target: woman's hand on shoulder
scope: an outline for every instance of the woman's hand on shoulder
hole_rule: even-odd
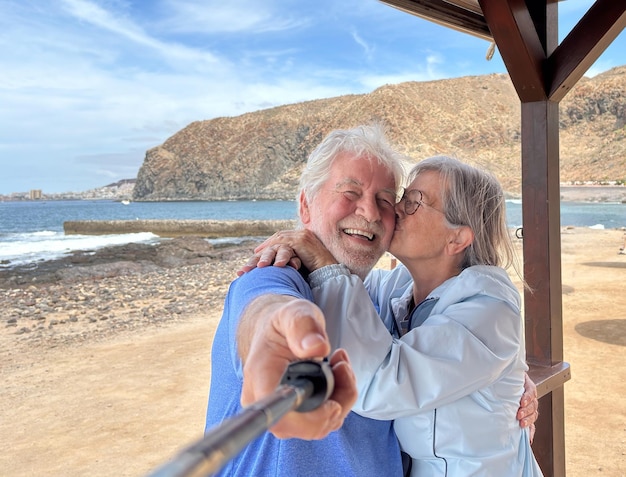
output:
[[[257,267],[263,267],[271,265],[284,267],[288,265],[298,269],[302,266],[306,267],[310,272],[327,265],[337,263],[335,259],[313,232],[305,229],[278,231],[254,250],[254,254],[237,273],[241,275]]]
[[[255,252],[241,268],[237,272],[238,277],[256,268],[261,268],[272,265],[280,267],[284,267],[288,265],[299,271],[302,264],[301,260],[297,257],[295,252],[289,245],[283,244],[278,244],[259,249],[255,249]]]

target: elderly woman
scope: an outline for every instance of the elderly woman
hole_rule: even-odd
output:
[[[403,264],[392,270],[373,270],[363,282],[334,260],[312,234],[301,230],[281,232],[267,241],[259,255],[259,266],[267,265],[278,249],[277,264],[283,265],[295,255],[308,270],[316,302],[324,311],[328,333],[334,345],[347,349],[357,379],[359,395],[354,411],[368,417],[380,419],[395,419],[394,427],[404,452],[411,456],[412,476],[542,476],[531,449],[528,429],[520,429],[516,416],[527,370],[519,293],[504,269],[513,263],[514,255],[505,220],[505,200],[500,184],[490,174],[448,157],[433,157],[418,163],[409,174],[409,184],[396,207],[397,223],[389,251]],[[362,240],[369,240],[368,233],[351,230],[345,232]]]

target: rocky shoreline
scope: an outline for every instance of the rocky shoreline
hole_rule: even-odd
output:
[[[132,244],[105,248],[95,251],[80,251],[62,259],[38,263],[35,267],[18,267],[8,270],[0,270],[0,301],[2,332],[2,339],[34,345],[54,346],[102,339],[125,331],[167,324],[221,308],[229,284],[236,276],[236,270],[247,258],[258,243],[253,241],[242,244],[217,248],[199,237],[180,237],[154,245]]]
[[[65,234],[96,235],[129,233],[150,232],[161,237],[180,237],[197,236],[211,239],[237,237],[246,237],[269,236],[277,231],[296,227],[297,223],[295,220],[185,220],[172,219],[168,220],[98,220],[66,221],[63,225]]]
[[[250,255],[260,239],[249,239],[237,245],[214,246],[202,237],[189,235],[161,241],[155,244],[129,244],[94,250],[77,251],[60,259],[0,269],[0,347],[3,339],[20,342],[50,346],[102,338],[130,330],[185,320],[189,317],[221,309],[228,286],[235,277],[237,269]],[[626,200],[626,187],[561,187],[571,201],[576,197],[595,197],[599,200]],[[604,195],[600,196],[596,189],[600,189]]]
[[[560,185],[560,197],[562,201],[587,202],[617,202],[626,203],[626,186],[602,186],[590,185],[586,186],[572,185]]]

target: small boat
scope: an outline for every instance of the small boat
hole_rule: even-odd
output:
[[[130,200],[127,200],[125,199],[120,202],[124,205],[128,205],[130,204]]]

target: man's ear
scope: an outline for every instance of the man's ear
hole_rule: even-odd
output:
[[[455,255],[463,252],[467,248],[471,245],[474,239],[474,234],[470,227],[466,226],[461,226],[452,230],[450,236],[447,249],[450,255]]]
[[[304,191],[301,191],[299,198],[299,214],[300,220],[303,225],[310,223],[311,218],[310,217],[310,208]]]

